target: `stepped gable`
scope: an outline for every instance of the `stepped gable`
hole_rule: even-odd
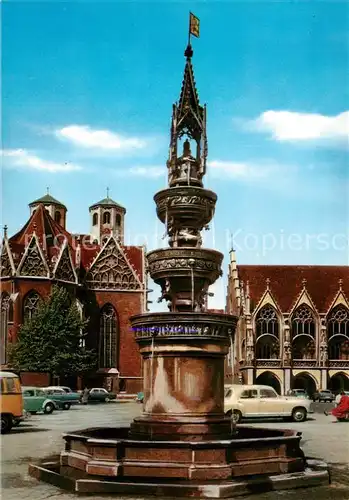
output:
[[[9,242],[16,265],[18,265],[27,245],[28,245],[33,234],[35,232],[41,247],[47,254],[49,260],[51,261],[53,257],[58,257],[61,247],[65,239],[67,239],[73,261],[75,252],[72,251],[74,244],[72,236],[69,232],[64,229],[61,225],[54,221],[48,212],[42,204],[40,204],[20,231],[10,238]],[[46,249],[44,244],[46,240]]]
[[[344,294],[349,298],[349,266],[286,265],[237,265],[239,281],[248,282],[249,280],[251,301],[253,308],[256,306],[266,290],[266,280],[270,278],[270,289],[281,309],[284,313],[290,311],[303,288],[302,280],[306,280],[305,287],[319,313],[326,313],[331,305],[339,289],[339,280],[342,279],[342,289]]]

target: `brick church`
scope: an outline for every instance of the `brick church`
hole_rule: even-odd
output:
[[[72,234],[66,230],[67,208],[48,193],[41,198],[29,204],[30,214],[29,220],[17,234],[9,238],[5,227],[1,256],[1,368],[8,368],[8,345],[16,341],[20,326],[35,313],[41,301],[49,295],[53,284],[61,284],[71,291],[84,318],[89,318],[86,345],[95,348],[98,354],[98,370],[87,384],[98,386],[107,386],[112,389],[134,393],[141,387],[141,360],[128,317],[147,311],[147,298],[144,247],[124,246],[124,226],[126,210],[108,196],[89,207],[90,221],[90,234]],[[26,383],[33,383],[38,379],[33,373]],[[65,381],[76,387],[76,380]]]
[[[305,389],[310,396],[317,390],[330,389],[336,392],[342,389],[349,391],[349,266],[291,265],[238,265],[233,249],[230,255],[226,312],[239,315],[234,348],[228,363],[227,379],[231,377],[242,383],[258,383],[272,386],[282,395],[294,388]]]

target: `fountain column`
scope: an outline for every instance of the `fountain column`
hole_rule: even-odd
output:
[[[224,416],[224,359],[232,342],[237,318],[223,314],[211,314],[206,311],[206,299],[209,287],[222,275],[221,267],[223,255],[215,250],[202,248],[201,231],[208,226],[214,215],[217,194],[203,187],[203,178],[206,172],[207,145],[206,130],[206,108],[200,105],[196,89],[191,60],[193,53],[190,44],[185,51],[186,63],[179,102],[173,106],[170,150],[168,162],[168,188],[157,193],[154,198],[159,220],[165,224],[169,244],[168,248],[151,251],[147,256],[149,274],[161,288],[162,293],[160,299],[168,303],[169,313],[155,313],[133,317],[131,321],[144,361],[144,413],[131,426],[131,437],[165,439],[170,435],[183,440],[198,440],[229,437],[231,433],[231,421]]]

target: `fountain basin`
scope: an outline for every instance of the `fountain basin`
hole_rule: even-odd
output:
[[[64,435],[66,449],[61,454],[59,460],[30,465],[29,470],[30,475],[36,478],[79,493],[147,494],[161,496],[208,498],[222,498],[271,489],[280,489],[328,484],[329,480],[327,466],[322,462],[312,461],[306,462],[300,447],[301,433],[289,430],[263,429],[239,426],[230,439],[198,442],[135,440],[129,438],[129,428],[98,428],[88,429]]]

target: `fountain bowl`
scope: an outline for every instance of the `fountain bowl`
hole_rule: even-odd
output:
[[[194,442],[143,440],[134,440],[129,438],[129,428],[92,428],[64,435],[65,449],[56,460],[46,461],[30,465],[29,470],[31,476],[63,488],[82,494],[92,493],[137,494],[147,494],[162,497],[226,498],[255,492],[328,484],[329,480],[328,469],[325,463],[314,460],[306,461],[300,447],[301,433],[290,430],[282,430],[237,426],[230,439]]]

